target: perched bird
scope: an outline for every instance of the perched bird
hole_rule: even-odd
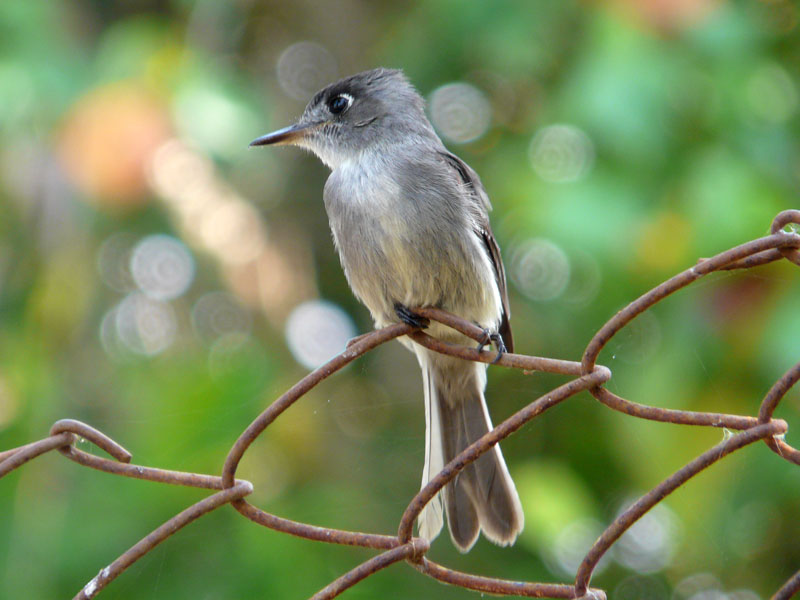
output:
[[[332,171],[324,187],[324,201],[334,239],[349,286],[360,301],[367,306],[378,328],[402,321],[418,327],[428,327],[431,335],[452,343],[468,343],[468,338],[438,323],[429,323],[411,310],[415,307],[438,307],[474,322],[490,332],[500,351],[513,348],[504,267],[488,219],[489,199],[476,172],[444,147],[424,112],[423,100],[401,71],[381,68],[346,77],[315,94],[297,123],[254,140],[251,146],[292,144],[314,152]],[[425,508],[418,519],[419,535],[432,541],[443,527],[442,504],[446,512],[452,541],[464,553],[473,546],[481,530],[488,539],[499,545],[511,545],[522,529],[524,519],[520,501],[498,445],[461,471]],[[492,428],[485,400],[486,365],[437,354],[404,337],[400,341],[416,354],[423,376],[427,433],[422,486],[426,485],[451,459]]]

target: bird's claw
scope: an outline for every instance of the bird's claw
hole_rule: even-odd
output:
[[[417,329],[424,329],[428,327],[430,323],[429,319],[415,313],[403,304],[397,303],[394,306],[395,312],[399,319],[403,322]]]
[[[507,350],[501,335],[497,332],[491,332],[484,328],[484,338],[478,345],[477,349],[480,353],[486,345],[487,346],[493,342],[497,351],[497,355],[491,364],[497,363],[501,358],[503,354],[507,353]]]

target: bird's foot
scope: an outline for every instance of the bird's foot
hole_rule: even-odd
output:
[[[491,364],[497,363],[501,358],[503,354],[508,353],[502,337],[499,332],[491,332],[487,329],[483,329],[484,335],[484,339],[478,344],[477,351],[482,351],[484,347],[494,342],[495,347],[497,350],[497,355]]]
[[[428,327],[430,323],[429,319],[415,313],[401,303],[396,303],[394,306],[395,312],[399,319],[403,322],[417,329],[424,329]]]

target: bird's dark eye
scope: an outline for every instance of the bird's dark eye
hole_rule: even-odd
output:
[[[353,100],[352,96],[345,94],[340,94],[330,99],[327,104],[329,109],[331,113],[335,114],[339,114],[345,111],[351,104]]]

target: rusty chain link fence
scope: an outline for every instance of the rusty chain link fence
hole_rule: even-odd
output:
[[[305,377],[263,411],[238,438],[225,459],[220,476],[173,471],[131,464],[132,455],[121,445],[85,423],[69,419],[55,422],[48,437],[24,446],[0,452],[0,478],[47,451],[56,450],[77,463],[113,474],[157,482],[215,490],[211,495],[181,511],[103,568],[73,598],[81,600],[93,598],[131,565],[190,522],[228,503],[258,525],[315,541],[365,547],[381,552],[335,580],[314,595],[313,600],[332,599],[372,574],[403,560],[420,572],[445,583],[492,594],[524,597],[606,599],[605,591],[589,587],[595,566],[621,535],[654,506],[700,472],[737,450],[762,439],[778,457],[800,466],[800,451],[784,441],[787,423],[772,416],[782,398],[800,380],[800,362],[791,368],[767,391],[755,416],[674,410],[645,405],[622,398],[603,387],[611,377],[611,370],[595,362],[600,352],[616,334],[640,314],[674,292],[717,270],[749,269],[785,258],[800,267],[800,235],[793,226],[800,225],[800,209],[779,212],[772,224],[771,234],[702,260],[639,297],[613,316],[590,340],[580,362],[504,353],[495,364],[529,373],[538,371],[566,375],[571,379],[528,404],[458,455],[408,503],[395,536],[338,530],[296,522],[265,512],[244,500],[254,489],[250,482],[236,479],[237,466],[248,448],[269,425],[313,387],[355,359],[389,340],[405,335],[435,351],[468,360],[493,363],[496,357],[493,352],[449,345],[407,325],[397,324],[358,337],[339,355]],[[738,432],[701,454],[646,493],[612,521],[587,552],[572,583],[559,584],[503,580],[451,570],[426,558],[429,542],[412,535],[413,524],[425,505],[465,466],[548,409],[584,390],[610,409],[638,418],[676,424],[725,428]],[[483,341],[485,332],[473,324],[435,308],[420,308],[415,311],[455,329],[477,341]],[[772,596],[772,600],[786,600],[800,591],[800,569]],[[112,456],[108,459],[79,450],[73,445],[80,436]]]

